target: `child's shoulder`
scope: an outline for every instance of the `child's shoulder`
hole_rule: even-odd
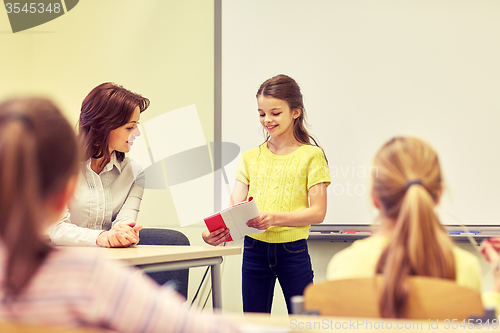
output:
[[[477,257],[473,254],[457,246],[453,246],[453,252],[456,260],[457,266],[457,272],[461,270],[461,268],[464,268],[464,270],[468,270],[472,268],[474,269],[480,266],[479,261]]]
[[[250,155],[255,153],[258,152],[265,147],[265,144],[258,146],[247,150],[243,152],[243,155]]]
[[[250,149],[245,151],[242,153],[242,157],[245,159],[247,158],[251,158],[258,155],[260,153],[267,148],[266,143],[265,143],[261,145]]]
[[[309,160],[314,160],[319,158],[324,159],[325,157],[323,150],[319,147],[314,145],[303,144],[299,149],[300,149],[300,155],[305,158]]]
[[[322,156],[324,155],[323,151],[320,147],[313,145],[305,144],[301,146],[301,148],[302,150],[311,154],[318,155],[318,154]]]
[[[378,261],[389,240],[385,237],[375,235],[353,242],[353,244],[334,255],[330,261],[327,268],[327,279],[335,279],[358,278],[373,276]]]
[[[78,266],[84,268],[91,269],[104,260],[102,257],[102,252],[99,252],[99,248],[89,247],[90,248],[70,247],[61,247],[56,249],[52,251],[46,261],[46,264],[54,265],[69,266]]]
[[[287,157],[292,157],[297,155],[308,158],[315,158],[319,157],[324,158],[323,150],[319,147],[313,145],[305,144],[300,146],[297,150],[285,156]],[[251,149],[244,151],[242,154],[243,159],[251,159],[255,158],[261,154],[272,156],[273,155],[269,150],[267,146],[267,142],[261,145]]]
[[[82,288],[94,277],[101,273],[101,269],[107,265],[103,264],[103,259],[98,255],[97,251],[88,251],[88,253],[82,248],[63,247],[52,250],[44,261],[42,266],[38,270],[32,282],[35,287],[46,284],[47,280],[50,280],[50,286],[44,286],[49,289],[57,290],[60,286],[64,286],[70,283],[76,288]]]

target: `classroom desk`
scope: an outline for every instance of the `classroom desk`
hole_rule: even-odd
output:
[[[126,248],[99,248],[96,250],[104,252],[107,257],[111,259],[124,261],[126,264],[136,266],[147,272],[153,272],[184,269],[202,266],[211,266],[211,272],[213,309],[221,309],[222,305],[221,284],[221,274],[220,265],[223,260],[223,256],[230,255],[241,254],[241,247],[221,246],[216,247],[208,246],[170,246],[148,245],[138,245]]]
[[[331,331],[344,332],[382,332],[380,331],[393,332],[420,333],[427,332],[440,333],[449,332],[472,332],[476,331],[487,332],[499,332],[498,324],[494,329],[490,323],[489,329],[485,326],[480,329],[474,328],[460,327],[461,322],[448,323],[425,320],[392,320],[377,318],[358,318],[291,315],[246,314],[244,315],[225,315],[240,327],[243,333],[251,332],[254,333],[282,333],[286,332],[303,333],[319,333]]]
[[[112,333],[111,331],[98,329],[86,328],[72,328],[74,329],[67,328],[51,327],[40,325],[21,324],[13,323],[5,322],[7,323],[0,323],[0,332],[5,333],[45,333],[49,332],[54,333]]]

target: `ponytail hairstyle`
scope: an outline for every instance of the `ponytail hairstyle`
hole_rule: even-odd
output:
[[[72,127],[53,103],[46,99],[38,98],[25,98],[23,99],[10,99],[0,104],[0,245],[5,253],[6,266],[3,272],[4,278],[5,301],[17,296],[27,284],[52,249],[48,242],[42,235],[47,225],[48,212],[46,208],[51,199],[65,189],[70,178],[76,174],[79,157],[77,141]]]
[[[85,148],[85,159],[93,158],[98,159],[104,157],[101,166],[105,165],[110,161],[111,155],[109,151],[109,136],[111,131],[127,124],[130,120],[136,107],[139,107],[141,113],[149,107],[150,101],[146,98],[138,94],[132,92],[116,84],[108,82],[99,85],[92,90],[83,101],[79,121],[79,127],[80,137]],[[114,151],[118,161],[123,161],[125,154],[122,152]]]
[[[435,205],[438,201],[442,190],[442,177],[438,157],[432,148],[425,142],[417,138],[396,137],[387,142],[376,155],[373,164],[378,175],[373,175],[373,191],[380,204],[381,215],[395,222],[391,241],[380,257],[376,268],[378,273],[383,275],[383,281],[379,306],[381,316],[387,318],[400,318],[404,315],[408,292],[407,276],[423,276],[455,280],[456,276],[455,264],[451,240],[440,223],[434,211]]]
[[[303,102],[303,97],[298,84],[294,79],[284,74],[280,74],[269,79],[262,83],[257,92],[256,97],[263,96],[282,100],[287,102],[291,111],[296,109],[300,109],[300,115],[294,119],[293,128],[293,134],[295,139],[302,144],[312,145],[313,143],[324,151],[319,145],[313,136],[309,134],[306,128],[307,124],[305,110]],[[268,132],[264,131],[266,139],[265,142],[269,141],[270,137]]]

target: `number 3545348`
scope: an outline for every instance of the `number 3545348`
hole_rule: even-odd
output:
[[[17,14],[21,13],[30,14],[56,13],[60,13],[62,9],[60,3],[50,3],[46,4],[42,3],[23,3],[25,4],[19,3],[5,3],[7,13],[10,14],[12,13]]]

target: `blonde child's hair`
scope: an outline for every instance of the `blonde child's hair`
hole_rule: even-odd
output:
[[[382,291],[379,305],[381,316],[389,318],[401,318],[404,314],[408,291],[407,276],[424,276],[456,280],[455,262],[452,249],[453,243],[439,221],[434,209],[442,191],[442,178],[440,164],[436,152],[423,140],[407,137],[396,137],[387,142],[377,153],[373,164],[379,175],[373,177],[373,192],[380,205],[381,215],[394,223],[390,242],[377,263],[377,272],[383,275]]]

